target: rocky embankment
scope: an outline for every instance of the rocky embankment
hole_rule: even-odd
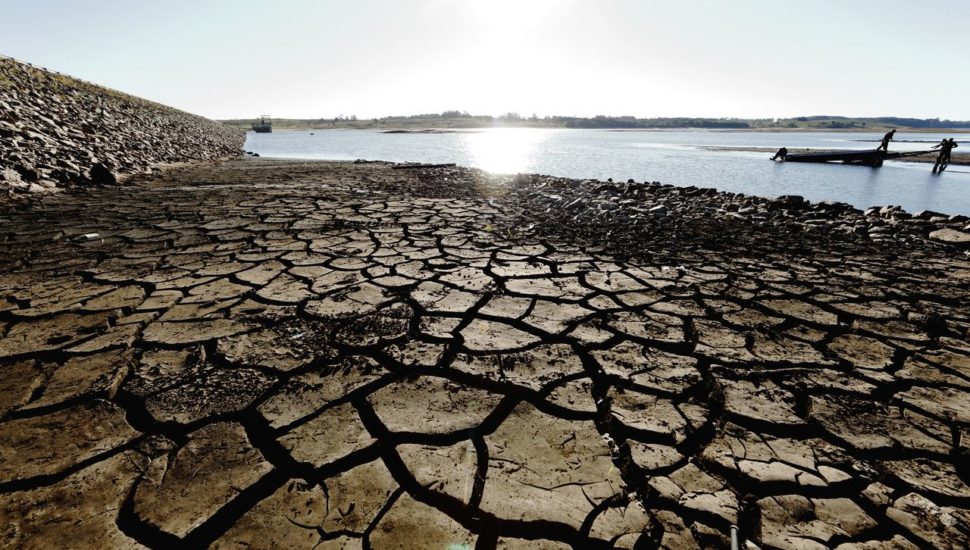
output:
[[[190,161],[226,158],[239,155],[244,141],[244,134],[235,128],[162,105],[31,66],[9,58],[0,57],[0,195],[49,191],[69,186],[89,184],[114,184],[127,175],[149,172],[156,165]]]

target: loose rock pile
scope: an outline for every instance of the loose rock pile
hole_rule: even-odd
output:
[[[236,129],[204,118],[28,65],[0,56],[0,195],[49,191],[72,185],[117,183],[124,175],[151,171],[153,165],[199,160],[227,158],[240,154],[245,135]]]
[[[585,237],[602,245],[620,246],[633,256],[657,247],[654,239],[682,241],[684,236],[705,247],[721,247],[737,244],[739,239],[772,249],[795,239],[799,243],[830,240],[833,232],[852,236],[859,245],[866,246],[875,242],[899,245],[928,246],[927,241],[970,248],[970,218],[962,215],[948,215],[927,211],[909,214],[897,206],[874,207],[863,212],[845,203],[827,201],[812,203],[799,196],[787,195],[773,199],[718,191],[712,188],[682,187],[630,180],[624,183],[577,180],[534,175],[518,177],[512,189],[518,205],[540,216],[529,220],[537,232],[566,230],[574,236]],[[644,241],[645,236],[652,238],[649,246]]]

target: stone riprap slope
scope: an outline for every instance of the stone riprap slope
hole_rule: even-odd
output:
[[[11,547],[420,548],[727,548],[731,526],[758,548],[965,548],[970,542],[970,317],[970,263],[960,247],[910,239],[909,229],[859,232],[799,201],[719,218],[720,241],[700,230],[717,195],[634,185],[647,211],[663,201],[666,213],[604,215],[596,233],[561,198],[582,198],[584,186],[550,178],[526,178],[501,186],[465,169],[397,170],[385,164],[241,161],[176,169],[130,185],[43,197],[27,208],[6,207],[0,217],[0,496],[0,540]],[[586,205],[612,202],[610,189],[587,182]],[[886,218],[851,215],[849,226],[881,227]],[[725,211],[746,199],[721,195]]]
[[[89,184],[112,184],[125,175],[147,172],[156,165],[191,161],[227,158],[240,155],[245,135],[238,129],[175,109],[44,70],[0,56],[0,196],[21,192],[42,192],[67,186]]]

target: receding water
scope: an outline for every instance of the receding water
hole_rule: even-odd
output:
[[[912,213],[922,209],[970,215],[970,166],[951,165],[942,175],[933,175],[929,164],[888,161],[880,168],[835,164],[772,163],[768,159],[771,153],[713,150],[708,147],[746,147],[838,149],[873,149],[882,133],[682,131],[632,131],[498,128],[447,133],[418,133],[388,134],[373,130],[282,131],[269,134],[248,134],[246,149],[267,157],[341,160],[368,159],[400,162],[455,163],[498,173],[537,173],[577,178],[653,181],[683,186],[690,185],[771,197],[788,194],[801,195],[812,201],[831,200],[846,202],[860,208],[890,204],[900,205]],[[970,134],[897,133],[890,150],[925,150],[945,137],[953,137],[968,149]]]

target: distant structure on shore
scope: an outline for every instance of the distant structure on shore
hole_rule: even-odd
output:
[[[253,122],[251,126],[253,131],[257,133],[272,133],[272,121],[270,116],[266,115],[261,115],[260,120],[256,122]]]

